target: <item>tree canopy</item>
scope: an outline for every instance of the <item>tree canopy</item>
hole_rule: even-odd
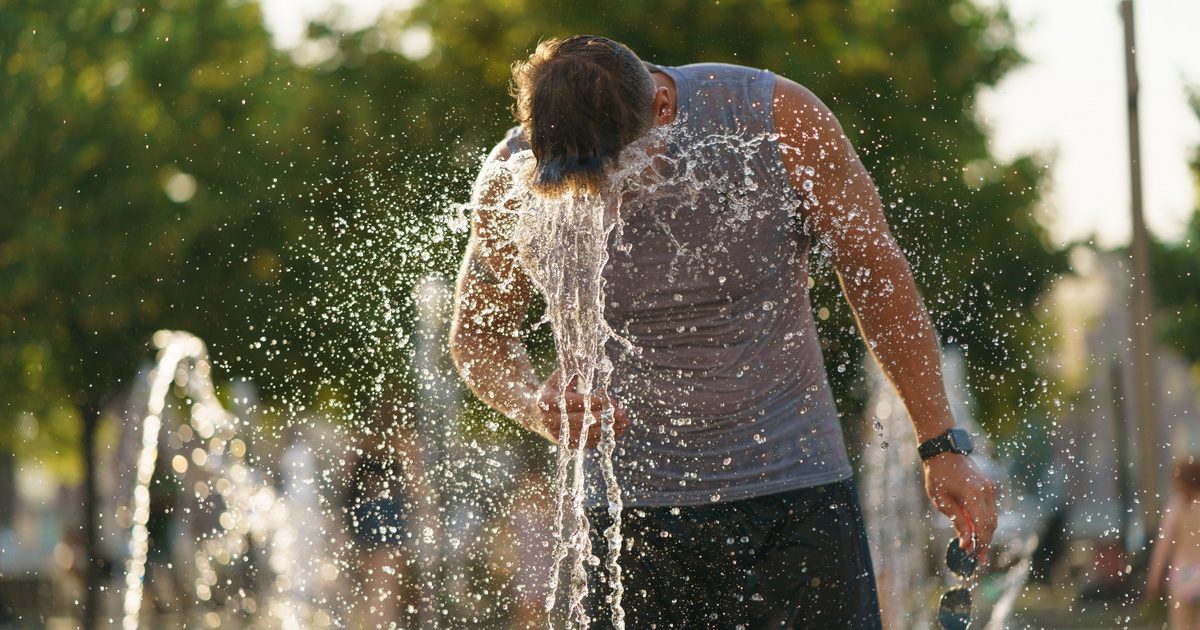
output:
[[[269,43],[257,6],[178,0],[143,6],[105,0],[68,7],[21,1],[0,5],[0,64],[5,90],[0,109],[0,293],[0,355],[1,424],[20,411],[43,414],[103,405],[146,359],[150,334],[160,326],[190,327],[225,342],[204,322],[218,320],[228,295],[252,289],[272,273],[272,250],[283,246],[286,236],[265,230],[236,260],[210,246],[230,224],[242,222],[262,200],[271,169],[291,152],[289,123],[299,107],[295,69]]]
[[[1200,365],[1200,185],[1197,185],[1197,206],[1184,232],[1175,239],[1155,241],[1152,251],[1153,257],[1152,263],[1155,295],[1158,304],[1162,341],[1179,350],[1195,364]],[[1200,182],[1200,147],[1196,147],[1191,163],[1191,168],[1195,182]],[[1200,119],[1200,91],[1193,93],[1191,103],[1196,115]]]

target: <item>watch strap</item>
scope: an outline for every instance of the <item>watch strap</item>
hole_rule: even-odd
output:
[[[963,429],[956,427],[947,430],[938,436],[926,441],[919,445],[918,452],[921,459],[926,460],[942,453],[951,452],[962,454],[969,454],[973,451],[967,432]]]

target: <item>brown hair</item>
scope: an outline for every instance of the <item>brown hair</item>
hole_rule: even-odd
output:
[[[1200,462],[1196,462],[1194,456],[1190,456],[1177,462],[1173,471],[1173,480],[1177,491],[1186,499],[1190,501],[1200,498]]]
[[[620,149],[648,131],[653,124],[654,85],[646,66],[629,48],[618,42],[597,36],[578,35],[563,40],[551,39],[542,41],[527,59],[513,64],[510,91],[516,100],[514,114],[526,132],[536,163],[530,185],[541,194],[556,195],[568,192],[596,192],[603,184],[610,168],[616,162]]]

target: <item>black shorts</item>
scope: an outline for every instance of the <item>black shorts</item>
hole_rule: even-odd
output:
[[[878,630],[882,627],[865,529],[853,480],[737,501],[699,506],[626,508],[622,515],[624,542],[621,558],[626,626],[631,629],[668,628],[800,628]],[[589,613],[596,628],[611,628],[611,613],[606,601],[610,593],[603,561],[608,548],[601,532],[611,522],[603,508],[591,509],[593,554],[602,558],[589,577]]]
[[[351,507],[349,525],[355,542],[366,551],[388,546],[400,546],[406,542],[406,507],[403,501],[393,498],[381,498],[367,499],[359,498]]]

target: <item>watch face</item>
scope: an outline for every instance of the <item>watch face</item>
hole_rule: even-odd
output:
[[[969,434],[965,429],[955,428],[949,431],[947,436],[953,451],[961,453],[968,454],[972,451],[972,446]]]

